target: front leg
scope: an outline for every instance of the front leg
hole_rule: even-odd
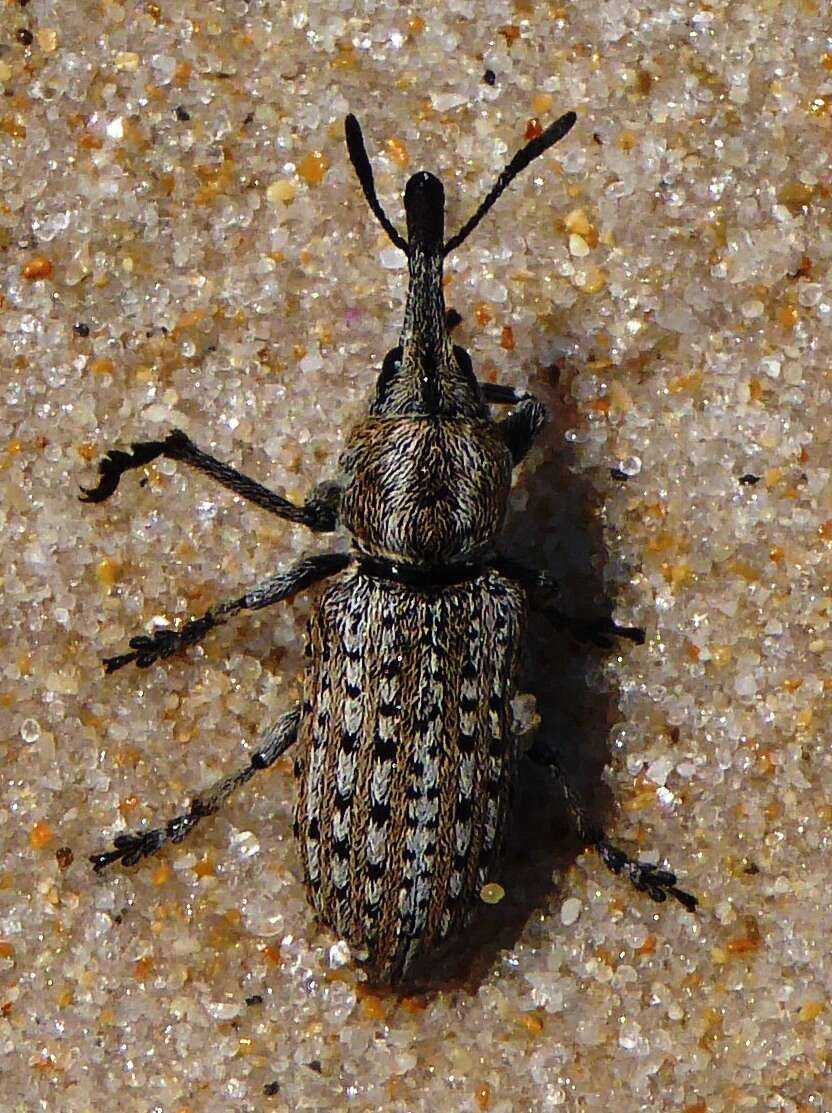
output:
[[[603,617],[590,620],[582,620],[566,614],[552,602],[559,594],[557,584],[549,574],[529,567],[511,557],[499,556],[492,561],[492,565],[496,570],[526,587],[534,594],[538,594],[543,601],[542,613],[557,630],[569,632],[577,641],[590,643],[602,648],[611,648],[610,636],[624,638],[643,645],[645,638],[644,630],[636,627],[622,627],[609,618]]]
[[[80,501],[97,503],[109,498],[117,488],[122,475],[127,471],[143,467],[159,457],[180,461],[207,475],[228,489],[258,506],[287,520],[304,525],[317,532],[330,532],[336,528],[340,491],[335,483],[318,485],[302,507],[295,505],[228,465],[200,450],[182,430],[173,430],[164,440],[132,443],[130,453],[118,449],[110,450],[99,464],[99,480],[96,488],[84,489]]]
[[[113,841],[115,849],[90,856],[94,870],[98,872],[119,859],[125,866],[132,866],[144,857],[151,855],[168,842],[180,843],[201,820],[216,813],[229,797],[259,771],[272,765],[296,740],[301,711],[298,706],[280,718],[261,741],[261,745],[251,757],[249,764],[231,775],[220,779],[192,799],[188,812],[170,819],[163,827],[117,835]]]
[[[516,465],[524,458],[545,423],[546,417],[546,407],[532,394],[503,384],[481,383],[480,386],[486,402],[493,405],[515,405],[515,410],[499,423],[499,429]]]
[[[129,641],[132,652],[104,659],[106,673],[111,673],[134,661],[139,668],[147,668],[158,660],[167,658],[187,647],[196,644],[211,630],[242,610],[257,610],[281,601],[347,567],[353,558],[348,553],[329,553],[306,558],[254,588],[242,596],[221,601],[203,616],[191,620],[178,630],[167,627],[158,629],[151,635],[138,635]]]
[[[661,869],[650,863],[641,863],[610,842],[603,831],[590,817],[585,805],[565,775],[555,751],[538,740],[534,744],[528,755],[534,762],[547,768],[562,793],[581,842],[597,851],[607,867],[615,874],[625,874],[636,890],[646,892],[655,902],[663,902],[669,894],[691,912],[695,911],[698,903],[697,898],[676,886],[676,875],[672,871]]]

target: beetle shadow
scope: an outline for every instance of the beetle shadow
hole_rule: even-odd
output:
[[[564,875],[583,849],[575,833],[560,790],[547,768],[522,758],[514,803],[507,827],[499,876],[507,895],[496,906],[481,905],[462,938],[450,942],[433,961],[429,972],[416,971],[420,990],[449,989],[456,985],[474,993],[499,961],[500,952],[514,947],[523,933],[532,948],[539,934],[531,921],[551,910]],[[612,607],[604,586],[605,548],[599,510],[603,497],[574,469],[575,451],[564,435],[583,422],[568,391],[557,384],[558,368],[547,368],[549,390],[539,392],[550,414],[543,435],[548,459],[534,471],[527,471],[521,482],[526,495],[526,507],[511,507],[499,548],[504,553],[553,575],[560,588],[559,606],[569,615],[587,619],[611,615]],[[607,683],[601,692],[589,675],[605,653],[635,650],[626,640],[607,650],[576,643],[568,634],[555,631],[532,604],[517,691],[534,694],[541,722],[532,736],[554,749],[569,781],[579,795],[593,821],[606,830],[614,813],[614,797],[600,778],[610,759],[610,731],[619,717],[615,687]],[[592,868],[607,870],[599,858]]]

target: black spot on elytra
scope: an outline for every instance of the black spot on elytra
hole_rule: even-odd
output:
[[[383,802],[377,802],[372,805],[370,814],[372,822],[377,826],[385,826],[389,821],[391,813],[390,804]]]
[[[358,733],[344,729],[342,733],[341,742],[341,748],[344,753],[351,754],[358,748]]]
[[[392,739],[384,739],[377,736],[374,740],[374,754],[376,759],[384,762],[393,761],[396,756],[396,742]]]
[[[465,797],[458,800],[456,808],[456,819],[460,821],[466,821],[471,818],[473,811],[473,806],[470,798]]]
[[[343,815],[350,808],[353,798],[352,791],[344,794],[337,790],[335,791],[335,805],[340,815]]]
[[[492,757],[501,757],[505,752],[505,739],[501,736],[496,736],[492,735],[489,747],[489,755]],[[494,784],[499,782],[490,782]]]
[[[472,733],[460,731],[458,737],[458,748],[461,753],[465,754],[469,754],[474,752],[476,745],[476,736]]]

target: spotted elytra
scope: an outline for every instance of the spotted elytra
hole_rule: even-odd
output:
[[[345,527],[350,549],[308,557],[236,598],[225,600],[179,629],[162,628],[130,640],[130,652],[105,660],[107,673],[133,662],[142,669],[195,643],[234,614],[272,605],[324,580],[309,622],[302,701],[268,730],[247,766],[194,796],[188,811],[158,828],[116,835],[114,849],[91,857],[97,871],[118,860],[131,866],[169,842],[179,842],[205,817],[214,814],[235,790],[295,744],[298,791],[294,825],[309,898],[320,921],[349,943],[374,982],[394,982],[466,923],[495,870],[518,758],[510,708],[529,595],[554,624],[605,646],[609,634],[643,642],[643,632],[604,620],[584,624],[568,618],[552,603],[557,589],[549,576],[495,550],[505,515],[513,467],[524,458],[545,420],[544,406],[530,394],[476,379],[468,353],[451,340],[442,287],[443,258],[462,244],[516,175],[570,131],[577,117],[568,112],[516,153],[467,224],[445,241],[443,185],[425,170],[410,177],[404,194],[407,238],[398,233],[379,203],[360,127],[350,114],[345,127],[349,155],[370,208],[390,238],[408,259],[409,285],[400,342],[385,356],[368,411],[349,434],[337,481],[318,485],[302,506],[293,504],[198,448],[182,431],[108,453],[100,464],[98,485],[84,492],[85,502],[102,502],[115,492],[123,473],[164,457],[189,465],[267,511],[321,533]],[[677,887],[673,872],[638,862],[606,839],[564,777],[556,755],[541,744],[533,752],[555,775],[582,842],[597,849],[607,866],[658,902],[670,894],[692,912],[697,900]],[[493,421],[490,406],[512,406],[506,418]]]

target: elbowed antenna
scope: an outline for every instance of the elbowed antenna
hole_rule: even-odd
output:
[[[407,241],[401,236],[387,216],[377,197],[372,169],[366,150],[361,129],[356,117],[350,113],[345,117],[345,136],[349,156],[368,204],[371,210],[393,243],[407,255],[408,251]]]
[[[551,124],[540,135],[533,139],[517,152],[498,177],[494,185],[474,214],[463,226],[460,230],[445,243],[444,250],[445,255],[457,248],[475,228],[515,177],[519,174],[533,161],[567,135],[577,120],[576,114],[570,111]]]
[[[444,244],[441,254],[446,255],[457,248],[476,227],[512,181],[533,161],[566,136],[577,120],[576,114],[570,111],[555,121],[517,152],[498,177],[495,183],[474,214],[455,235]],[[360,126],[354,114],[348,114],[345,119],[345,135],[349,156],[369,207],[395,246],[409,256],[409,244],[400,234],[387,216],[377,197],[371,164],[367,154]],[[414,175],[412,181],[421,175]]]

